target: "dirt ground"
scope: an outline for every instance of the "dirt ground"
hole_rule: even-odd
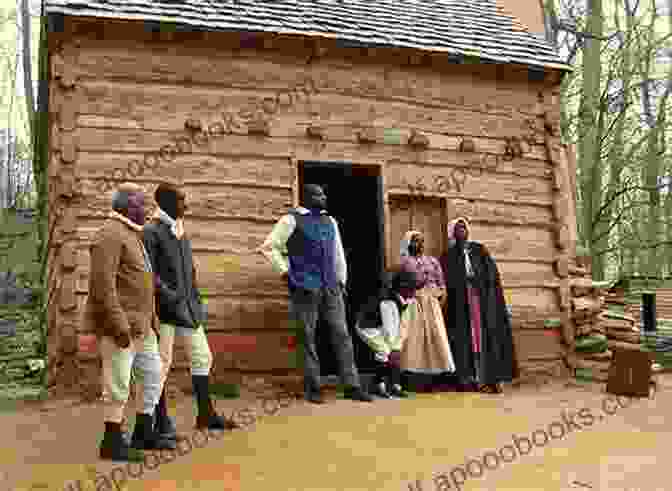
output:
[[[206,491],[327,490],[425,491],[449,489],[508,491],[556,490],[653,491],[672,489],[666,472],[672,449],[669,409],[672,405],[672,375],[659,375],[659,388],[653,399],[623,401],[624,409],[605,401],[604,385],[559,381],[541,386],[508,387],[502,396],[451,393],[418,395],[410,400],[381,400],[372,405],[334,399],[322,407],[284,400],[284,408],[264,409],[254,394],[244,393],[240,399],[217,401],[218,409],[226,414],[252,407],[259,417],[251,426],[205,441],[201,435],[194,440],[199,447],[168,463],[153,464],[160,459],[148,459],[149,470],[135,466],[131,473],[137,475],[119,488],[169,491],[195,488]],[[103,431],[98,406],[76,405],[63,400],[46,403],[23,406],[21,411],[6,409],[0,414],[0,488],[10,490],[46,489],[61,491],[66,483],[81,479],[80,489],[115,489],[108,475],[119,465],[97,461],[97,446]],[[193,403],[184,397],[170,402],[180,430],[189,434],[194,423]],[[562,411],[582,411],[572,425],[563,420]],[[528,447],[518,439],[517,451],[512,437],[535,438],[539,446]],[[543,445],[543,434],[535,430],[543,430],[558,438]],[[115,470],[116,481],[127,471]],[[590,426],[588,415],[596,417]],[[493,456],[489,451],[499,452],[500,457]]]

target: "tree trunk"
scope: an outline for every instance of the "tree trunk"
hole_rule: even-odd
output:
[[[607,198],[609,200],[619,191],[624,167],[625,141],[624,136],[626,120],[626,113],[629,109],[630,97],[630,87],[632,76],[632,64],[631,60],[632,48],[632,36],[635,35],[633,28],[633,18],[632,11],[629,5],[629,0],[622,0],[618,2],[625,12],[626,24],[626,37],[622,45],[621,86],[622,90],[621,99],[622,104],[621,109],[622,114],[617,114],[619,118],[615,126],[613,141],[609,154],[610,176]],[[624,220],[617,217],[625,205],[623,197],[615,201],[610,214],[611,220],[620,220],[615,229],[617,241],[621,246],[618,255],[618,266],[619,276],[632,274],[631,250],[624,241],[628,231],[624,225]],[[617,7],[614,14],[614,20],[617,31],[621,29],[620,22],[620,12]]]
[[[41,27],[38,60],[39,83],[38,88],[38,110],[34,119],[35,129],[32,134],[33,150],[33,174],[35,182],[37,201],[36,221],[38,225],[38,253],[41,266],[40,277],[42,288],[39,293],[40,317],[40,325],[43,330],[41,342],[41,355],[46,356],[47,352],[48,316],[48,302],[49,304],[47,269],[49,255],[48,202],[48,186],[49,138],[48,113],[49,63],[47,37],[47,16],[42,15],[41,20]],[[43,373],[43,381],[45,388],[47,383],[47,369]]]
[[[579,166],[581,170],[581,178],[583,218],[583,232],[585,245],[589,248],[595,260],[595,252],[593,222],[602,202],[602,174],[600,153],[597,148],[599,143],[597,131],[597,114],[600,90],[601,70],[601,39],[603,28],[603,17],[602,0],[588,0],[588,19],[587,30],[590,36],[586,38],[583,56],[583,88],[579,112]],[[600,268],[593,268],[593,274],[598,279],[602,273],[596,272]]]
[[[31,44],[31,22],[29,4],[29,0],[21,0],[21,7],[20,11],[22,31],[22,54],[24,78],[24,87],[27,109],[27,116],[29,124],[30,135],[33,135],[35,130],[35,108],[33,88],[32,73]]]

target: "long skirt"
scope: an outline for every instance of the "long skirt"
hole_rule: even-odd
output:
[[[430,293],[431,289],[423,289],[417,292],[416,299],[408,305],[407,309],[413,309],[402,323],[403,336],[405,340],[401,355],[401,369],[407,372],[422,374],[438,374],[455,371],[455,365],[447,336],[441,307],[437,298]]]

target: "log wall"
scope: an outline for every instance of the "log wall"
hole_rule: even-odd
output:
[[[51,138],[50,196],[54,234],[51,268],[56,299],[51,310],[53,358],[75,354],[80,312],[87,294],[90,239],[106,215],[115,183],[137,181],[151,196],[158,181],[169,179],[182,182],[189,196],[186,224],[200,268],[200,283],[207,288],[212,330],[257,334],[259,349],[237,364],[242,370],[286,369],[287,356],[276,349],[286,327],[287,303],[285,288],[256,250],[276,220],[297,201],[297,164],[302,160],[337,160],[378,167],[383,175],[386,195],[405,193],[445,198],[450,218],[466,214],[473,222],[473,238],[484,243],[496,257],[515,309],[536,311],[540,318],[557,315],[569,306],[563,304],[569,246],[576,222],[568,206],[569,176],[558,133],[560,111],[556,73],[549,73],[544,81],[530,81],[526,70],[496,65],[449,65],[434,55],[419,56],[403,50],[345,50],[325,41],[310,43],[278,36],[242,49],[235,35],[220,33],[149,34],[138,24],[117,22],[94,23],[68,20],[64,32],[52,37],[50,94]],[[398,246],[387,242],[387,263],[395,262]]]

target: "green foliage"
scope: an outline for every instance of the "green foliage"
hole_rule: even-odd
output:
[[[0,210],[0,271],[13,271],[28,283],[35,284],[39,279],[40,264],[38,258],[38,247],[36,226],[31,223],[21,223],[12,210]]]

